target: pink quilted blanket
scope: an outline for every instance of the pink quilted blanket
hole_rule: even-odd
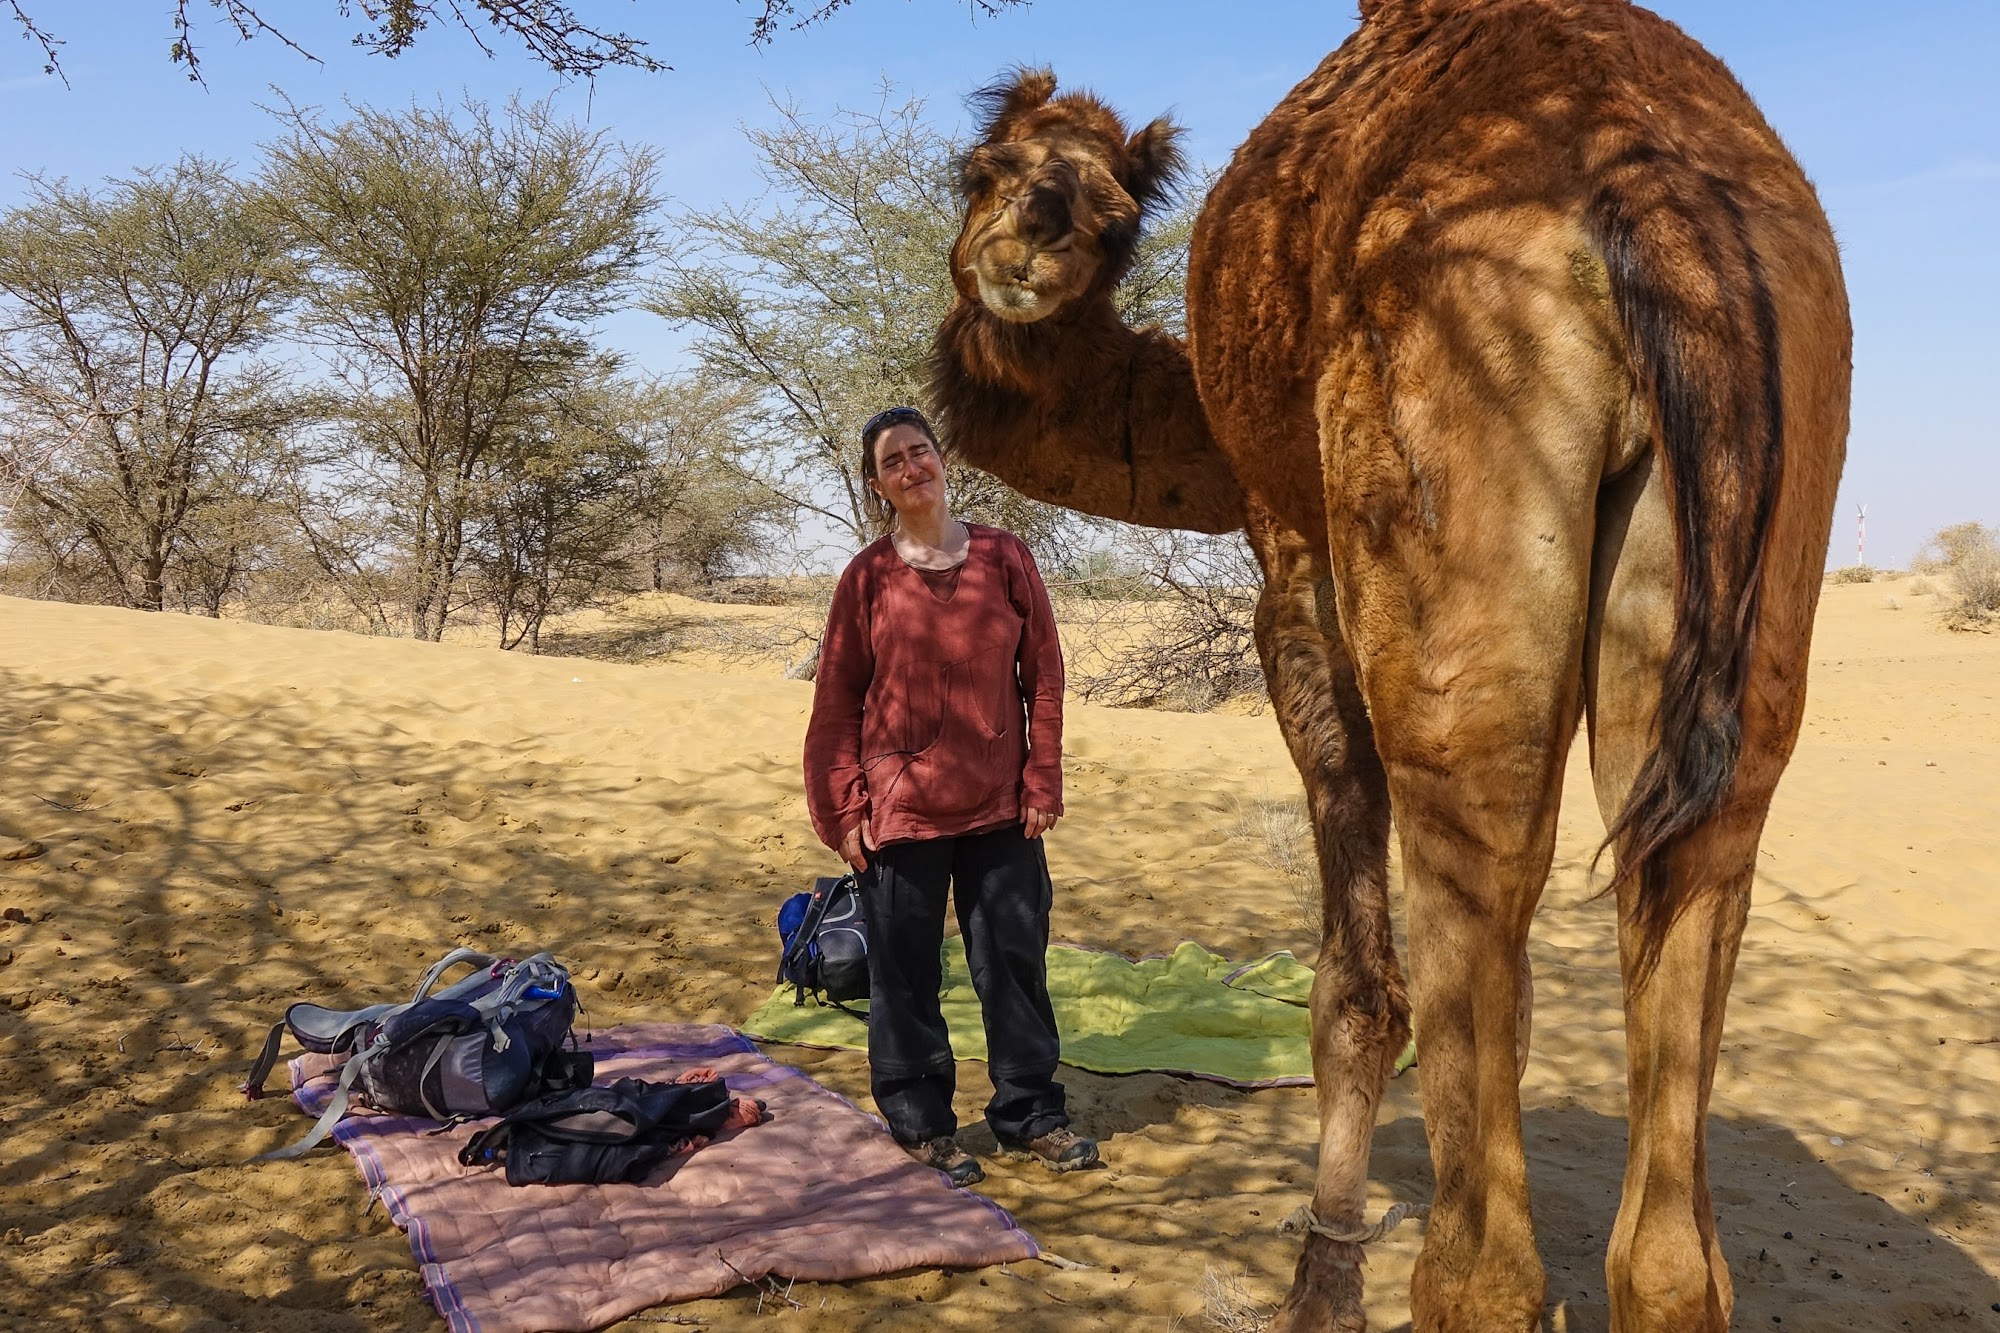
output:
[[[749,1041],[726,1026],[657,1024],[599,1031],[593,1042],[600,1082],[624,1075],[662,1081],[703,1066],[721,1073],[732,1092],[767,1102],[771,1116],[763,1125],[726,1134],[690,1156],[672,1159],[641,1184],[509,1187],[500,1171],[460,1167],[456,1153],[485,1120],[432,1136],[430,1121],[362,1111],[340,1122],[333,1136],[353,1154],[369,1189],[407,1233],[432,1299],[454,1333],[593,1330],[653,1305],[715,1295],[765,1274],[826,1282],[928,1267],[968,1268],[1034,1258],[1039,1248],[1005,1211],[977,1194],[951,1188],[941,1173],[917,1164],[898,1148],[877,1120],[795,1070],[768,1062]],[[293,1097],[315,1117],[332,1089],[331,1058],[306,1055],[292,1062]]]

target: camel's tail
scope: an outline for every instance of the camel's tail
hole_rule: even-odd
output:
[[[1735,778],[1763,564],[1783,459],[1783,398],[1776,307],[1741,209],[1729,185],[1660,150],[1638,148],[1612,168],[1591,204],[1588,220],[1602,254],[1635,374],[1649,405],[1656,456],[1664,468],[1677,538],[1675,623],[1661,688],[1655,743],[1605,841],[1617,854],[1613,887],[1637,879],[1638,921],[1649,954],[1656,955],[1669,925],[1702,886],[1692,876],[1668,874],[1675,847],[1724,804]]]

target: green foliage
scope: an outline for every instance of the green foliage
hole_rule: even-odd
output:
[[[272,519],[270,481],[302,413],[277,369],[254,356],[272,337],[296,283],[296,269],[256,195],[214,162],[188,156],[169,168],[138,173],[95,192],[44,179],[30,181],[30,201],[0,221],[0,298],[7,328],[0,335],[0,497],[17,561],[37,569],[47,592],[158,610],[174,599],[214,614],[249,563]]]
[[[1128,551],[1096,547],[1082,552],[1065,567],[1055,571],[1048,581],[1049,590],[1070,599],[1124,603],[1160,600],[1165,594],[1164,589],[1149,573],[1145,564]]]
[[[859,430],[881,407],[917,401],[930,339],[952,298],[944,262],[957,222],[947,167],[952,145],[923,119],[921,102],[891,108],[885,103],[872,113],[841,113],[831,125],[809,122],[796,106],[780,106],[778,128],[745,130],[767,188],[762,199],[676,218],[678,238],[647,305],[677,325],[695,330],[696,361],[713,381],[745,390],[757,469],[773,493],[845,530],[856,546],[873,536],[860,471]]]
[[[550,614],[589,603],[603,593],[630,590],[620,548],[636,518],[636,481],[648,459],[626,425],[630,387],[607,376],[523,403],[478,464],[478,499],[469,544],[475,596],[497,614],[501,647],[539,649],[542,624]]]
[[[650,309],[695,334],[693,350],[706,374],[752,395],[749,416],[758,473],[778,496],[828,522],[857,547],[875,534],[861,475],[860,427],[872,413],[896,404],[925,405],[926,366],[933,337],[955,297],[947,260],[962,219],[953,166],[960,145],[929,122],[921,100],[896,101],[887,85],[873,110],[839,112],[825,124],[809,119],[794,105],[780,105],[777,127],[745,131],[767,188],[758,200],[678,217],[679,240],[649,298]],[[1018,531],[1052,569],[1072,562],[1097,524],[1072,513],[1029,501],[986,474],[955,466],[950,479],[954,512]],[[1179,325],[1191,209],[1156,227],[1123,294],[1139,318]]]
[[[635,498],[638,522],[627,542],[627,557],[651,589],[708,586],[738,571],[771,546],[788,525],[790,507],[749,472],[745,452],[748,394],[698,373],[681,375],[637,387],[629,402],[627,428],[646,456]]]
[[[655,244],[654,156],[556,118],[547,103],[511,103],[499,114],[474,101],[460,111],[414,106],[399,113],[358,106],[339,124],[289,105],[278,114],[286,134],[269,147],[265,177],[270,213],[293,242],[308,275],[306,325],[328,350],[352,448],[342,470],[363,504],[390,525],[408,628],[416,637],[440,638],[454,609],[469,527],[490,487],[494,456],[554,396],[603,374],[589,337],[591,322],[622,304]],[[340,562],[360,568],[368,557],[345,549]]]

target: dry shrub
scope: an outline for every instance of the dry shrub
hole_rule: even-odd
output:
[[[1944,528],[1930,538],[1920,552],[1918,567],[1943,576],[1948,591],[1939,608],[1945,627],[1956,630],[1988,630],[2000,625],[2000,532],[1977,522],[1967,522]]]
[[[1310,820],[1303,801],[1296,797],[1283,799],[1264,796],[1238,808],[1238,836],[1250,843],[1252,860],[1278,874],[1295,901],[1301,925],[1315,940],[1319,934],[1322,918],[1321,889]]]
[[[1933,595],[1936,591],[1935,587],[1927,577],[1919,576],[1911,581],[1907,588],[1907,592],[1913,596],[1926,596]]]
[[[1830,582],[1835,585],[1867,584],[1875,581],[1876,573],[1870,566],[1856,565],[1834,570],[1828,577]]]
[[[1084,699],[1113,706],[1202,712],[1245,694],[1261,694],[1264,683],[1252,634],[1261,574],[1241,534],[1213,535],[1131,529],[1113,575],[1120,580],[1135,579],[1154,591],[1142,614],[1133,616],[1134,603],[1090,603],[1073,597],[1065,598],[1067,617],[1108,650],[1072,667],[1071,684]]]
[[[1240,1274],[1220,1271],[1209,1266],[1204,1272],[1199,1285],[1205,1324],[1228,1333],[1264,1333],[1272,1323],[1277,1309],[1257,1302],[1249,1293]]]

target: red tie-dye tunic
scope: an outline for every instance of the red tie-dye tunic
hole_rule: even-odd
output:
[[[887,535],[861,550],[841,575],[822,642],[812,711],[803,753],[809,815],[820,838],[833,849],[866,812],[875,846],[976,832],[1019,821],[1024,804],[1060,815],[1063,667],[1052,608],[1031,554],[1022,540],[1002,529],[968,523],[969,551],[955,579],[927,577],[900,558]]]

